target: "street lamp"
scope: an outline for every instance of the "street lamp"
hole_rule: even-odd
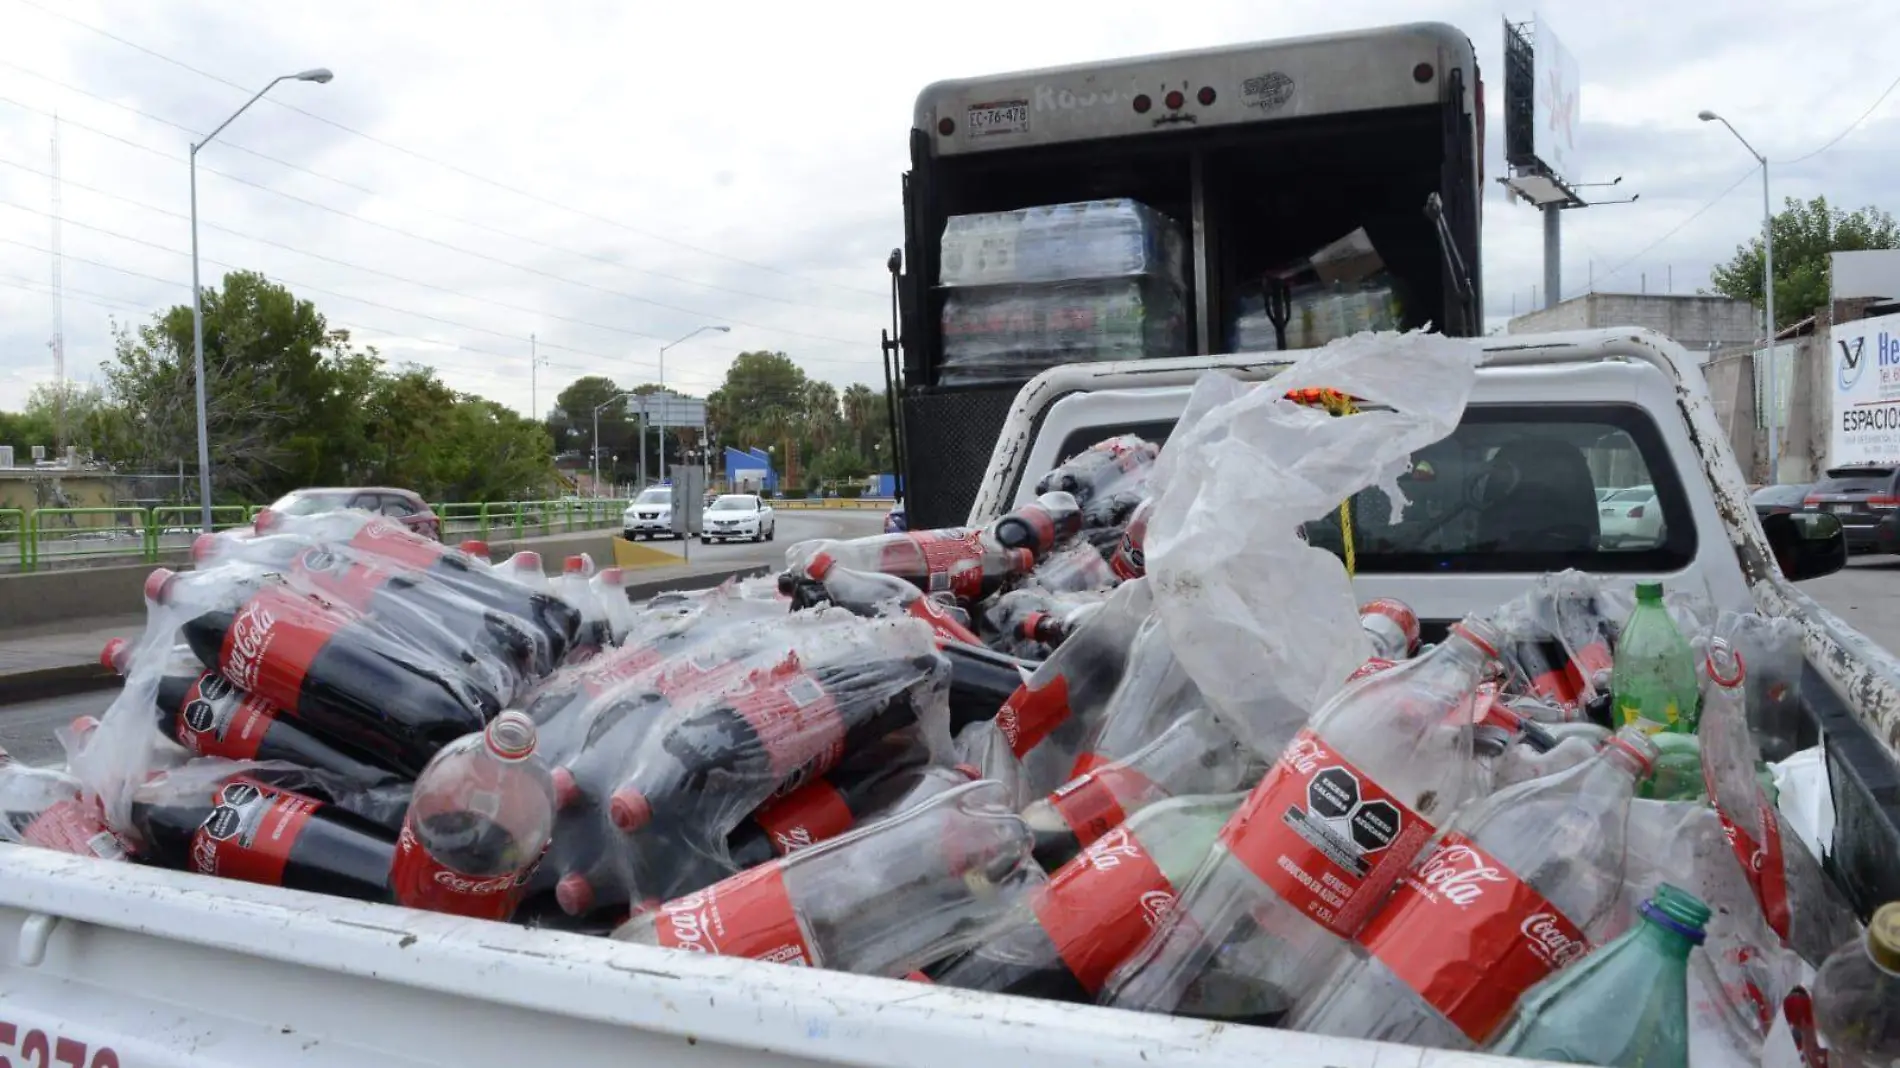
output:
[[[597,500],[600,496],[599,491],[599,414],[605,408],[636,395],[630,392],[622,392],[593,407],[593,435],[591,442],[593,480],[593,495]]]
[[[1763,202],[1764,276],[1764,308],[1766,347],[1765,360],[1768,380],[1765,389],[1770,469],[1768,478],[1769,484],[1779,484],[1779,454],[1777,422],[1779,413],[1774,300],[1772,212],[1770,197],[1768,160],[1749,143],[1726,119],[1714,112],[1706,109],[1699,112],[1698,118],[1705,122],[1720,122],[1760,164],[1762,175]]]
[[[203,138],[189,147],[188,160],[189,169],[194,351],[196,422],[202,524],[204,532],[210,533],[213,529],[205,367],[204,363],[195,164],[197,154],[240,115],[283,80],[295,80],[325,84],[333,79],[333,73],[326,68],[315,68],[298,73],[275,78]]]
[[[658,385],[662,391],[665,387],[664,364],[665,353],[670,349],[707,331],[730,333],[730,327],[723,325],[703,325],[674,341],[659,347]],[[659,427],[659,460],[662,476],[665,477],[665,439],[666,425],[663,419]],[[641,436],[644,443],[644,417]],[[642,475],[644,479],[644,463]]]

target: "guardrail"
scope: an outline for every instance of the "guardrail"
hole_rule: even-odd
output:
[[[802,510],[831,509],[888,510],[895,505],[894,499],[886,498],[796,498],[792,499],[768,499],[767,503],[778,509]]]
[[[201,509],[191,505],[163,505],[149,508],[130,506],[22,509],[0,509],[0,566],[12,564],[27,572],[63,563],[111,557],[155,563],[164,552],[186,550],[201,531]],[[470,537],[488,541],[493,536],[519,538],[618,527],[628,500],[605,498],[511,502],[454,502],[432,506],[440,522],[442,540],[451,544]],[[225,505],[212,508],[213,529],[223,531],[251,524],[264,505]]]

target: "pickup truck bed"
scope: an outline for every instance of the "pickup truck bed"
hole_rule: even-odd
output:
[[[0,1064],[116,1068],[120,1065],[815,1064],[936,1066],[1228,1064],[1362,1068],[1484,1063],[1488,1058],[1091,1008],[720,958],[404,910],[24,848],[0,848]],[[1665,429],[1701,534],[1696,560],[1670,582],[1703,588],[1717,603],[1795,617],[1805,626],[1808,664],[1802,692],[1814,731],[1825,739],[1838,818],[1829,866],[1860,908],[1900,896],[1900,786],[1892,747],[1900,734],[1900,665],[1779,575],[1692,360],[1674,343],[1638,331],[1490,340],[1475,402],[1540,390],[1594,391],[1646,409]],[[1019,394],[972,520],[985,519],[1030,493],[1025,471],[1044,469],[1069,436],[1132,423],[1171,424],[1194,377],[1213,366],[1260,378],[1284,365],[1277,360],[1231,358],[1052,370]],[[1361,593],[1399,595],[1439,622],[1505,601],[1529,576],[1360,575]]]

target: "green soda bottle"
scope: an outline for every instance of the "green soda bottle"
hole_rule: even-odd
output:
[[[1688,957],[1693,947],[1703,942],[1710,908],[1696,897],[1665,883],[1641,907],[1641,921],[1624,935],[1535,987],[1521,1000],[1511,1027],[1492,1045],[1490,1052],[1529,1059],[1608,1066],[1612,1068],[1687,1068],[1689,1039],[1687,977]]]
[[[1622,632],[1613,660],[1612,684],[1617,726],[1638,725],[1653,733],[1661,731],[1690,734],[1696,732],[1699,689],[1693,651],[1663,605],[1661,583],[1645,582],[1636,584],[1637,604]]]

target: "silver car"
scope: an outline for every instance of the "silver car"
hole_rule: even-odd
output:
[[[682,537],[672,532],[670,514],[672,492],[670,488],[656,487],[643,490],[623,513],[623,536],[628,540],[638,540],[642,537]]]

